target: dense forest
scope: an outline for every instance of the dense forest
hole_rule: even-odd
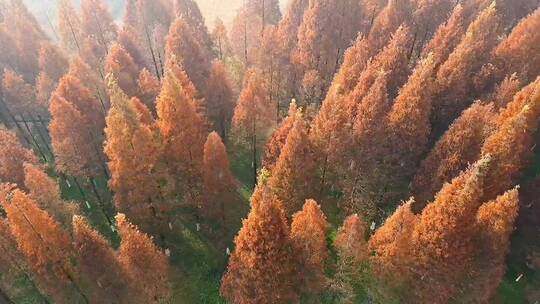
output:
[[[270,303],[540,303],[540,0],[289,0],[285,6],[278,0],[208,1],[186,0],[70,0],[44,1],[0,0],[0,303]],[[225,21],[201,9],[199,4],[234,17]],[[38,18],[33,12],[41,4],[56,10]]]

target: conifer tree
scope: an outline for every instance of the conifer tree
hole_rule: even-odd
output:
[[[221,19],[218,16],[215,21],[213,31],[212,29],[211,37],[213,42],[214,48],[214,53],[218,56],[216,56],[218,60],[224,60],[224,58],[230,56],[232,51],[230,43],[225,25]]]
[[[43,43],[39,53],[39,66],[40,72],[36,81],[36,95],[38,103],[43,107],[47,109],[50,96],[56,87],[59,79],[68,71],[68,61],[62,53],[60,49],[51,43]]]
[[[208,117],[212,122],[215,130],[217,130],[223,140],[227,138],[227,131],[231,121],[234,108],[233,97],[233,89],[225,68],[221,61],[215,61],[212,65],[212,70],[208,82],[206,99],[206,105]]]
[[[2,85],[2,90],[6,104],[13,113],[17,114],[21,114],[29,112],[34,112],[36,107],[36,97],[34,89],[31,84],[27,83],[22,76],[11,70],[5,70],[3,74]]]
[[[301,287],[302,292],[309,294],[318,294],[322,292],[327,285],[328,281],[325,275],[325,270],[328,263],[329,253],[326,243],[326,235],[329,226],[325,216],[320,207],[315,201],[310,199],[306,201],[302,209],[293,215],[291,227],[291,241],[298,255],[300,272],[299,276],[302,280]]]
[[[29,266],[39,279],[40,284],[46,291],[49,296],[59,302],[75,302],[80,301],[84,303],[88,301],[77,280],[75,266],[72,262],[73,249],[70,242],[68,234],[45,211],[41,210],[32,198],[20,190],[8,187],[3,189],[0,195],[0,201],[6,212],[11,232],[18,245],[19,250],[24,255]]]
[[[423,48],[421,56],[426,58],[428,54],[432,53],[434,63],[437,68],[448,59],[448,57],[461,40],[464,33],[463,9],[461,5],[457,4],[446,22],[440,25],[428,43]]]
[[[25,177],[24,184],[29,191],[29,195],[37,202],[40,208],[47,212],[66,229],[71,227],[73,216],[78,213],[77,205],[63,201],[61,197],[60,188],[57,182],[46,174],[42,169],[35,165],[30,163],[24,163],[24,171]]]
[[[180,68],[174,65],[167,70],[160,93],[157,99],[157,110],[158,118],[157,122],[163,142],[163,156],[171,176],[175,179],[170,187],[176,194],[187,195],[194,204],[200,192],[203,157],[203,148],[208,132],[207,128],[208,124],[204,116],[199,110],[198,100],[194,100],[192,84]]]
[[[277,198],[283,202],[286,214],[289,218],[295,212],[301,209],[303,202],[309,197],[311,197],[314,189],[312,176],[314,172],[315,166],[311,144],[309,141],[309,127],[301,113],[296,113],[297,117],[292,127],[287,136],[285,143],[273,169],[268,184],[269,189],[275,194]]]
[[[61,42],[63,47],[69,52],[81,52],[82,33],[81,22],[80,18],[78,14],[74,8],[70,0],[58,0],[58,26]]]
[[[275,116],[273,112],[273,108],[268,99],[268,93],[262,82],[259,71],[252,69],[247,72],[245,77],[244,84],[235,108],[232,121],[233,130],[244,140],[246,141],[250,148],[252,156],[252,164],[254,183],[254,187],[257,183],[256,181],[257,175],[257,157],[259,142],[264,135],[271,126]]]
[[[377,16],[374,20],[368,36],[369,42],[369,47],[372,52],[382,49],[390,40],[393,33],[401,26],[410,26],[412,21],[412,8],[410,0],[390,0],[387,4]]]
[[[201,46],[201,42],[198,41],[192,30],[183,19],[177,17],[171,25],[167,38],[166,47],[166,52],[167,60],[176,60],[191,80],[199,92],[206,96],[208,79],[211,72],[211,68],[210,55],[207,49]]]
[[[455,177],[471,163],[478,159],[481,148],[485,140],[495,128],[494,124],[495,113],[492,105],[477,102],[468,109],[463,112],[461,116],[457,119],[437,142],[427,156],[421,163],[419,168],[415,175],[411,187],[415,200],[413,207],[415,213],[420,212],[427,202],[432,200],[438,190],[442,187],[444,183],[450,181]]]
[[[159,93],[161,88],[161,84],[157,78],[148,70],[145,68],[140,71],[137,82],[139,90],[138,96],[141,101],[150,109],[155,113],[156,103],[156,99]]]
[[[80,80],[73,76],[66,75],[61,80],[51,99],[49,108],[52,118],[49,128],[55,156],[56,166],[59,171],[65,174],[76,176],[93,177],[99,175],[102,169],[100,165],[104,163],[101,149],[104,120],[98,102],[92,95],[89,89],[84,86]]]
[[[146,56],[144,48],[143,43],[139,37],[136,32],[136,28],[132,27],[128,25],[124,25],[118,34],[117,42],[131,57],[135,63],[139,68],[149,68],[148,60]]]
[[[235,239],[235,250],[230,258],[227,271],[223,277],[220,293],[229,303],[269,303],[294,302],[298,301],[298,293],[296,289],[298,281],[288,227],[281,202],[262,185],[257,194],[253,196],[251,202],[251,210],[241,229]]]
[[[117,35],[117,28],[112,17],[108,11],[106,4],[101,0],[81,0],[81,29],[84,36],[89,37],[96,40],[103,50],[106,55],[109,48],[116,39]]]
[[[278,28],[279,36],[284,40],[283,43],[286,46],[288,55],[296,48],[298,41],[298,31],[301,24],[303,20],[305,10],[309,7],[309,0],[292,0],[288,5],[287,10],[285,14],[278,24]]]
[[[414,230],[411,240],[414,272],[412,282],[413,286],[411,298],[420,301],[427,300],[437,302],[445,302],[456,294],[458,286],[466,273],[477,248],[474,241],[474,236],[476,229],[476,213],[482,202],[482,198],[484,194],[486,174],[494,164],[489,156],[485,156],[464,172],[445,185],[437,195],[434,202],[428,205],[423,211]]]
[[[540,66],[540,60],[539,56],[531,56],[531,54],[538,54],[540,51],[540,33],[534,29],[540,27],[540,9],[536,9],[533,13],[523,19],[514,27],[512,31],[495,49],[495,58],[499,61],[500,69],[505,73],[509,73],[517,72],[522,80],[526,82],[534,81],[534,78],[537,77]]]
[[[139,112],[137,108],[139,106],[148,111],[136,98],[130,100],[120,89],[112,78],[110,90],[112,104],[106,120],[107,124],[105,131],[106,139],[104,150],[109,160],[108,164],[111,175],[109,186],[114,193],[116,209],[130,216],[131,220],[147,231],[156,226],[156,219],[162,211],[160,205],[158,183],[155,168],[160,152],[160,147],[156,137],[155,128],[152,121],[147,123],[143,121],[143,113]]]
[[[478,72],[489,57],[489,54],[495,46],[499,30],[499,19],[494,3],[479,14],[475,21],[469,26],[463,38],[445,62],[441,65],[437,75],[437,90],[434,100],[436,100],[434,116],[432,120],[434,127],[434,135],[441,134],[446,128],[470,103],[474,95],[473,81],[463,81]]]
[[[481,151],[482,155],[491,155],[494,161],[494,165],[490,169],[487,180],[489,190],[485,194],[486,200],[491,199],[500,194],[514,185],[521,173],[521,171],[530,160],[536,132],[538,119],[540,115],[540,76],[537,80],[521,90],[515,97],[511,104],[508,105],[504,112],[500,115],[496,131],[486,139]],[[500,119],[513,110],[516,111],[514,115],[510,116],[503,120]]]
[[[285,144],[287,137],[295,122],[298,117],[298,110],[295,100],[290,103],[288,115],[272,133],[265,146],[264,157],[262,161],[262,167],[263,167],[270,171],[274,168],[282,150]]]
[[[190,27],[197,41],[199,41],[202,47],[209,51],[211,50],[212,46],[212,42],[201,11],[196,1],[192,0],[174,0],[174,8],[177,17],[181,17]]]
[[[143,303],[161,303],[170,301],[171,293],[169,279],[169,264],[167,256],[158,249],[154,244],[151,238],[129,222],[123,214],[117,214],[116,219],[121,240],[118,256],[118,260],[123,270],[127,275],[128,279],[133,283],[133,290],[140,294],[139,302]]]
[[[136,65],[133,59],[127,51],[121,46],[117,44],[114,44],[109,51],[105,63],[105,69],[106,73],[111,73],[117,79],[120,89],[129,96],[136,96],[138,92],[138,86],[137,82],[139,74],[140,67]]]
[[[354,303],[358,301],[356,294],[358,283],[358,278],[362,269],[362,265],[368,257],[367,245],[365,238],[365,229],[364,224],[358,215],[354,214],[349,216],[344,220],[343,225],[338,231],[334,244],[338,255],[337,268],[332,283],[331,288],[337,295],[341,302],[346,303]]]
[[[480,246],[480,252],[476,258],[473,265],[472,276],[473,278],[470,284],[465,283],[463,289],[467,291],[464,294],[464,300],[483,301],[488,302],[492,300],[495,295],[497,289],[502,280],[505,273],[506,267],[505,259],[510,249],[510,237],[514,228],[514,224],[518,214],[519,204],[518,190],[515,188],[499,196],[495,199],[482,205],[476,214],[478,229],[477,241]]]
[[[219,218],[224,226],[226,219],[226,212],[227,206],[234,200],[235,182],[229,167],[229,162],[226,149],[220,137],[215,131],[209,134],[204,146],[203,173],[203,203],[201,207],[203,214],[210,218]]]
[[[25,179],[23,167],[24,163],[30,163],[37,164],[38,160],[32,152],[22,146],[14,133],[4,129],[0,129],[0,182],[5,183],[12,183],[17,185],[20,187],[24,187],[24,179]]]
[[[136,295],[136,290],[128,290],[128,284],[127,277],[120,265],[115,252],[111,245],[107,240],[91,227],[83,217],[76,215],[73,219],[74,248],[77,255],[82,278],[86,281],[90,302],[103,303],[117,303],[129,300],[128,296],[134,296],[129,292],[134,292]]]
[[[499,83],[490,97],[493,101],[494,104],[497,109],[505,108],[513,99],[513,98],[518,92],[521,88],[521,81],[517,78],[517,74],[513,72],[513,74],[506,76],[501,83]]]
[[[339,70],[334,77],[330,91],[331,89],[339,90],[346,94],[352,91],[356,85],[361,74],[365,69],[371,54],[368,46],[368,40],[363,35],[359,35],[353,45],[346,50],[342,64]]]

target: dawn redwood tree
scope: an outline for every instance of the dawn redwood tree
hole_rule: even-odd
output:
[[[432,53],[434,63],[437,68],[448,59],[448,57],[461,40],[464,33],[463,9],[461,4],[457,4],[446,22],[440,25],[429,41],[423,48],[421,55],[421,57],[427,57],[428,54]]]
[[[203,147],[208,134],[208,122],[200,109],[200,101],[194,98],[194,90],[193,85],[185,74],[175,63],[171,63],[167,69],[160,93],[157,99],[157,110],[158,118],[157,123],[163,142],[163,157],[172,180],[172,185],[166,185],[174,195],[181,195],[195,203],[200,193],[200,188],[202,180]]]
[[[52,118],[49,127],[57,170],[65,174],[80,177],[95,177],[101,173],[104,156],[101,150],[103,139],[104,118],[98,102],[87,87],[77,78],[68,74],[62,78],[51,99],[49,107]]]
[[[359,299],[356,299],[356,289],[357,281],[363,266],[368,257],[368,251],[365,232],[365,224],[356,213],[347,217],[338,231],[334,243],[337,253],[337,265],[335,274],[332,283],[331,288],[342,303],[354,303]]]
[[[226,219],[226,210],[235,198],[235,180],[230,170],[230,166],[225,145],[220,137],[215,131],[209,134],[204,146],[204,153],[202,173],[203,175],[203,199],[200,207],[202,214],[209,219],[219,219],[224,227]]]
[[[301,113],[296,113],[297,116],[291,129],[288,134],[280,154],[272,171],[270,179],[268,181],[268,187],[283,203],[287,217],[290,217],[295,212],[301,209],[303,204],[307,198],[311,197],[314,190],[313,177],[315,170],[315,165],[312,146],[309,140],[309,125]]]
[[[230,42],[225,24],[224,25],[223,20],[217,17],[214,23],[214,27],[211,33],[211,38],[213,42],[214,50],[214,54],[217,58],[217,59],[222,61],[225,57],[229,57],[232,51]]]
[[[74,203],[64,201],[61,197],[60,188],[58,182],[44,172],[43,169],[34,164],[28,163],[24,163],[24,172],[25,176],[24,185],[28,190],[30,195],[38,204],[41,209],[47,212],[66,229],[70,229],[71,227],[73,216],[79,212],[78,206]]]
[[[166,58],[168,61],[173,60],[177,61],[201,94],[206,97],[208,81],[211,73],[211,62],[209,50],[201,46],[201,41],[198,41],[189,25],[182,18],[177,17],[171,25],[166,43]]]
[[[475,93],[474,81],[470,77],[474,77],[480,70],[485,62],[489,59],[489,55],[495,46],[499,32],[499,17],[494,3],[479,14],[475,21],[471,23],[461,41],[455,48],[448,58],[440,67],[437,74],[435,100],[432,122],[434,126],[434,136],[442,134],[447,127],[458,116],[460,112],[467,108],[473,100]]]
[[[370,52],[376,52],[388,44],[394,32],[401,26],[409,27],[412,26],[412,9],[411,0],[390,0],[374,20],[368,35],[369,46]]]
[[[476,102],[457,119],[454,122],[439,140],[421,163],[416,173],[411,186],[411,192],[415,199],[413,206],[413,211],[418,214],[428,202],[432,200],[444,183],[450,181],[455,177],[471,163],[477,160],[480,155],[480,151],[485,140],[495,129],[495,112],[492,105]]]
[[[32,85],[24,80],[22,76],[11,70],[7,69],[3,72],[2,87],[2,91],[4,96],[5,104],[14,115],[30,112],[34,112],[37,107],[36,93]]]
[[[514,96],[516,95],[521,88],[521,81],[517,77],[517,73],[512,74],[507,76],[499,83],[495,89],[490,95],[490,99],[493,101],[494,105],[497,109],[501,109],[506,107],[508,103],[512,101]]]
[[[298,42],[298,31],[301,24],[303,20],[305,10],[309,7],[309,0],[293,0],[288,3],[287,10],[283,17],[278,24],[278,36],[282,38],[287,51],[286,52],[290,55],[296,47]]]
[[[297,288],[299,280],[296,269],[295,255],[290,238],[289,229],[281,201],[262,185],[251,199],[251,210],[241,229],[235,239],[235,249],[230,258],[227,271],[223,277],[220,293],[229,303],[285,303],[298,301],[298,293]]]
[[[328,284],[328,280],[325,274],[325,271],[328,264],[329,255],[329,251],[326,244],[326,238],[329,225],[324,214],[316,201],[309,199],[305,203],[302,209],[293,215],[290,235],[292,244],[298,256],[299,264],[299,276],[302,281],[300,287],[303,293],[316,295],[321,293]]]
[[[144,121],[150,114],[148,109],[135,98],[130,99],[126,94],[121,91],[114,79],[111,79],[110,89],[111,101],[111,108],[107,116],[105,132],[106,138],[104,150],[109,160],[108,165],[111,175],[109,186],[114,193],[114,199],[117,210],[129,216],[131,220],[146,231],[155,231],[150,229],[160,222],[160,215],[164,210],[159,195],[158,181],[156,169],[156,165],[161,151],[156,128],[152,119],[148,122]]]
[[[218,131],[222,139],[226,140],[227,136],[227,132],[231,122],[234,108],[233,93],[233,89],[223,62],[219,61],[214,61],[212,65],[212,69],[207,86],[207,93],[205,97],[207,111],[209,120],[211,120],[213,124],[214,130]]]
[[[143,43],[140,37],[136,32],[136,28],[130,26],[125,24],[119,32],[118,35],[117,42],[131,57],[136,65],[140,68],[149,68],[150,66],[147,58],[145,52]]]
[[[117,27],[111,15],[108,10],[107,5],[101,0],[81,0],[81,33],[88,39],[94,39],[101,47],[106,55],[110,47],[117,37]]]
[[[148,69],[144,68],[140,72],[137,81],[139,91],[138,94],[139,99],[153,112],[155,113],[156,109],[156,97],[158,96],[161,89],[161,83]]]
[[[82,32],[80,16],[79,15],[73,6],[71,0],[58,0],[58,28],[60,36],[61,44],[65,50],[71,53],[81,52],[81,45],[83,36]]]
[[[294,100],[290,103],[289,108],[288,115],[272,133],[265,146],[264,152],[264,156],[262,160],[262,167],[263,167],[270,171],[274,168],[282,150],[284,146],[288,135],[290,131],[293,127],[298,117],[299,110]]]
[[[411,239],[414,228],[418,220],[418,216],[413,213],[411,208],[415,200],[411,198],[396,209],[375,232],[369,240],[368,246],[369,250],[372,254],[369,259],[376,279],[380,279],[379,283],[383,289],[395,287],[408,279],[408,267],[411,262]]]
[[[8,186],[3,188],[0,194],[0,200],[3,208],[6,212],[11,232],[18,245],[19,250],[25,257],[30,268],[38,279],[39,283],[46,291],[49,296],[59,302],[79,302],[88,303],[87,297],[82,290],[77,275],[75,266],[72,260],[73,249],[67,232],[61,228],[59,224],[46,212],[39,208],[37,203],[30,196],[18,189]]]
[[[209,52],[213,47],[211,38],[202,13],[196,1],[192,0],[174,0],[174,8],[176,16],[182,18],[188,24],[197,40],[200,42],[201,46]]]
[[[80,216],[73,217],[73,231],[74,247],[82,279],[86,284],[86,290],[88,291],[89,301],[97,303],[117,303],[130,300],[129,295],[134,297],[132,293],[136,294],[136,290],[129,290],[129,282],[127,277],[120,265],[115,252],[110,243],[101,235],[88,224],[87,220]]]
[[[536,30],[540,25],[540,9],[536,9],[533,13],[523,19],[514,27],[512,31],[494,50],[496,61],[503,72],[509,74],[514,72],[518,73],[519,77],[526,83],[534,80],[538,75],[538,70],[540,70],[540,60],[539,56],[531,56],[531,54],[538,54],[540,51],[540,33]]]
[[[169,263],[168,258],[153,242],[152,238],[142,232],[135,226],[129,222],[124,214],[117,214],[116,219],[118,227],[118,232],[121,239],[118,255],[118,260],[122,269],[133,284],[132,288],[137,292],[138,296],[135,302],[146,303],[161,303],[170,301],[171,293],[169,278]]]
[[[246,142],[250,149],[252,155],[253,185],[257,185],[257,171],[258,167],[257,163],[259,142],[264,138],[268,130],[273,124],[275,116],[274,112],[274,108],[269,101],[269,96],[258,70],[252,69],[246,72],[246,74],[243,87],[236,105],[233,116],[232,123],[233,130],[240,138]]]
[[[0,129],[0,182],[5,183],[12,183],[17,185],[22,188],[24,184],[25,177],[23,168],[25,163],[37,164],[38,161],[32,151],[23,147],[14,132],[3,129]]]
[[[497,124],[497,130],[486,139],[481,151],[481,155],[490,155],[495,163],[490,168],[487,178],[487,190],[485,194],[486,200],[493,199],[496,195],[500,195],[506,190],[514,186],[518,179],[521,175],[521,171],[530,161],[535,143],[535,136],[538,125],[538,120],[540,116],[540,76],[536,81],[530,84],[517,93],[514,99],[500,115]]]
[[[40,72],[36,81],[36,95],[38,103],[42,107],[47,108],[48,106],[50,96],[56,87],[60,78],[68,71],[69,64],[67,59],[60,49],[56,45],[46,42],[41,45],[39,56],[39,66]]]
[[[506,267],[506,257],[510,250],[510,237],[514,229],[514,224],[518,215],[519,205],[519,197],[517,188],[508,191],[489,202],[484,203],[479,209],[476,216],[478,230],[477,237],[477,241],[480,247],[480,252],[476,258],[473,265],[474,270],[471,282],[462,284],[465,291],[463,294],[464,301],[483,301],[488,302],[493,299],[505,273]]]
[[[434,64],[432,55],[424,59],[420,61],[414,71],[405,85],[400,89],[399,94],[393,102],[392,108],[388,114],[388,140],[390,143],[390,149],[388,157],[393,172],[388,177],[391,181],[389,187],[394,189],[402,187],[405,190],[416,170],[418,163],[428,147],[431,129],[430,115],[432,110],[432,98],[434,87],[434,81],[433,76]]]
[[[412,274],[410,299],[422,301],[446,302],[459,292],[457,287],[461,283],[469,269],[470,263],[478,248],[474,240],[476,229],[476,214],[483,201],[482,200],[486,186],[485,180],[491,166],[496,165],[490,156],[485,156],[449,183],[445,184],[437,195],[433,203],[429,204],[423,211],[413,232],[411,242],[413,261],[412,266],[414,270]]]
[[[354,44],[347,49],[344,54],[344,58],[339,70],[334,77],[328,94],[333,94],[332,90],[338,90],[343,94],[347,94],[353,90],[356,85],[361,74],[365,69],[369,59],[371,56],[368,41],[363,35],[358,35]]]
[[[131,97],[136,96],[139,89],[137,81],[138,79],[140,67],[135,62],[129,53],[119,44],[114,44],[110,49],[105,62],[105,71],[107,74],[111,74],[117,79],[120,89],[126,94]]]

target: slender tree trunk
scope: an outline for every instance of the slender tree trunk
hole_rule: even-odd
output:
[[[23,115],[21,113],[21,119],[31,139],[39,153],[43,158],[45,162],[48,162],[48,160],[45,154],[41,149],[38,142],[37,141],[34,137]]]
[[[89,178],[92,190],[96,197],[100,210],[106,219],[110,226],[113,226],[113,222],[105,210],[104,202],[103,201],[96,187],[94,178]]]

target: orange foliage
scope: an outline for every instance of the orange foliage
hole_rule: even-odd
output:
[[[262,161],[262,167],[263,167],[270,171],[274,168],[282,150],[285,144],[287,137],[295,122],[298,117],[298,109],[295,101],[293,100],[290,104],[289,108],[288,115],[272,133],[265,146],[264,157]]]
[[[223,224],[225,224],[225,213],[227,206],[234,199],[235,181],[229,167],[229,162],[226,149],[220,137],[215,131],[209,134],[204,146],[203,173],[203,203],[201,207],[203,214],[210,218],[220,218]]]
[[[227,271],[223,277],[220,291],[222,296],[230,303],[286,303],[298,301],[296,267],[289,234],[289,230],[281,202],[267,190],[263,188],[258,195],[252,196],[251,210],[241,229],[235,239],[235,250],[230,258]]]
[[[441,138],[437,142],[431,151],[421,163],[412,183],[412,193],[416,199],[415,203],[413,204],[414,212],[420,212],[427,202],[432,200],[437,191],[442,187],[444,183],[451,180],[455,177],[471,163],[478,159],[481,148],[485,140],[495,128],[495,113],[492,105],[487,105],[477,102],[468,109],[455,121]]]
[[[24,114],[28,112],[34,112],[36,108],[36,97],[34,89],[31,84],[27,83],[22,76],[11,70],[5,70],[3,74],[2,85],[2,89],[6,103],[10,110],[15,114]]]
[[[137,82],[139,90],[138,96],[149,109],[155,111],[156,105],[156,99],[158,95],[161,88],[161,84],[158,79],[145,68],[140,71]]]
[[[208,81],[208,88],[206,96],[206,102],[208,117],[213,122],[214,129],[218,131],[222,138],[226,138],[228,128],[231,122],[234,106],[232,85],[227,74],[224,64],[220,61],[215,61],[212,65],[212,69],[210,77]]]
[[[365,232],[365,224],[357,214],[354,214],[347,217],[344,221],[342,226],[338,231],[337,235],[333,243],[342,259],[348,257],[353,258],[354,262],[358,264],[364,261],[368,258],[368,251]]]
[[[368,38],[369,42],[369,47],[371,51],[375,51],[382,49],[390,40],[393,33],[401,26],[409,26],[412,21],[412,9],[410,0],[390,0],[388,3],[377,16],[374,20],[370,30]]]
[[[20,187],[24,187],[24,179],[25,179],[23,167],[24,163],[38,164],[38,160],[32,152],[22,146],[14,133],[0,128],[0,182],[5,183],[14,183]]]
[[[156,247],[150,237],[144,233],[140,232],[137,227],[131,224],[123,214],[117,214],[116,219],[121,240],[118,256],[119,263],[131,282],[133,282],[133,290],[136,290],[140,295],[135,303],[162,303],[170,300],[171,294],[169,279],[169,264],[167,256]]]
[[[291,129],[288,134],[284,145],[273,169],[268,184],[269,189],[275,194],[277,198],[283,202],[285,210],[287,216],[292,216],[293,213],[299,210],[306,199],[312,196],[312,192],[314,191],[313,178],[315,166],[311,144],[309,141],[309,126],[300,112],[297,116]]]
[[[517,77],[517,73],[513,73],[513,74],[506,76],[503,80],[495,89],[491,96],[493,102],[497,109],[505,108],[513,99],[513,98],[518,92],[521,88],[521,83]]]
[[[302,209],[293,215],[291,227],[291,241],[295,250],[298,255],[299,265],[299,276],[302,281],[300,289],[304,292],[314,294],[318,294],[323,291],[327,284],[328,280],[325,275],[325,270],[328,262],[329,252],[326,243],[326,235],[329,225],[320,207],[315,201],[310,199],[306,201]]]
[[[117,35],[117,28],[112,17],[108,11],[107,5],[101,0],[81,0],[81,29],[84,36],[91,37],[97,41],[106,53],[108,49],[116,39]]]
[[[135,96],[138,92],[139,89],[137,83],[140,68],[135,63],[133,59],[127,51],[123,47],[118,44],[114,44],[109,51],[105,63],[105,71],[114,75],[118,82],[119,87],[129,96]]]

